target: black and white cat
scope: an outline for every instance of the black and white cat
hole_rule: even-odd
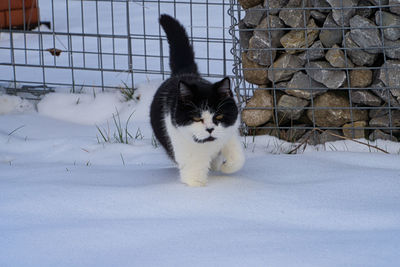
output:
[[[194,58],[194,53],[188,39],[186,31],[178,21],[167,15],[161,15],[159,21],[166,34],[170,48],[170,67],[172,72],[171,77],[160,86],[154,97],[150,110],[152,128],[157,139],[165,149],[170,157],[177,163],[180,171],[180,178],[182,182],[190,186],[204,186],[207,182],[207,178],[209,169],[221,171],[225,173],[232,173],[237,171],[243,166],[245,159],[238,135],[238,109],[232,95],[229,78],[225,78],[215,84],[200,78]]]

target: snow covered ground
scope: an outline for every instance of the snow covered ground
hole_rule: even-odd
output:
[[[0,120],[0,266],[281,266],[398,266],[400,261],[400,183],[399,144],[380,141],[379,146],[394,153],[389,155],[378,152],[371,152],[363,146],[340,141],[324,147],[308,147],[303,154],[293,155],[270,153],[288,145],[268,136],[247,141],[247,162],[244,168],[234,175],[211,174],[208,186],[200,188],[191,188],[179,183],[177,170],[160,147],[154,146],[148,119],[149,104],[158,82],[139,87],[140,101],[123,101],[118,93],[74,94],[58,92],[47,96],[37,104],[38,112],[20,99],[0,95],[0,109],[9,103]],[[97,126],[112,136],[115,131],[112,115],[118,109],[123,127],[130,114],[134,112],[127,129],[136,138],[126,144],[102,142]],[[335,147],[337,151],[322,151]]]
[[[307,147],[303,154],[293,155],[278,152],[290,151],[290,145],[271,137],[248,138],[242,140],[246,148],[247,163],[240,172],[228,176],[211,172],[208,187],[191,188],[179,183],[177,170],[160,147],[154,144],[148,118],[148,110],[152,96],[160,81],[144,84],[139,88],[140,100],[126,102],[118,92],[92,92],[90,85],[99,84],[99,76],[76,73],[76,82],[87,84],[89,89],[81,94],[70,94],[70,88],[56,88],[56,93],[48,95],[37,104],[16,97],[0,95],[0,266],[247,266],[400,266],[400,145],[386,141],[378,141],[378,146],[392,153],[388,155],[349,141],[334,142],[325,146]],[[131,113],[128,130],[133,137],[128,144],[113,143],[116,130],[113,120],[117,110],[123,128]],[[41,70],[17,68],[17,77],[29,81],[42,81]],[[65,1],[57,0],[55,24],[59,31],[65,27]],[[70,72],[47,72],[47,82],[69,82]],[[50,0],[40,0],[42,18],[52,20]],[[105,3],[99,3],[102,31],[109,31]],[[70,12],[71,31],[80,31],[80,12]],[[106,83],[116,86],[127,79],[126,74],[114,73]],[[86,30],[96,32],[95,15],[90,13],[85,24]],[[6,80],[13,76],[12,68],[0,68],[0,78]],[[146,11],[148,20],[156,21],[158,9],[150,6]],[[187,10],[178,10],[177,14],[187,26],[190,19]],[[16,47],[24,47],[24,36],[13,35]],[[27,47],[37,48],[38,40],[27,35]],[[141,21],[141,9],[132,8],[133,20]],[[65,53],[55,60],[62,66],[69,63]],[[26,55],[18,51],[15,55],[16,62],[23,64]],[[30,64],[38,64],[39,56],[33,53],[28,58]],[[158,33],[158,25],[149,23],[148,33]],[[69,42],[61,37],[56,42],[55,47],[62,47]],[[80,1],[68,1],[72,10],[79,9]],[[9,36],[2,34],[0,42],[5,47],[9,42]],[[116,26],[126,20],[123,12],[115,20]],[[44,40],[45,48],[53,46],[53,37]],[[0,55],[1,63],[11,59],[7,52]],[[196,45],[197,56],[204,57],[204,49]],[[104,142],[98,129],[111,139],[111,143]],[[87,64],[97,66],[97,59],[87,58]],[[220,11],[209,16],[219,23]],[[55,59],[49,54],[45,54],[45,63]],[[200,61],[200,69],[206,72],[208,67]],[[87,8],[98,1],[84,1]],[[110,49],[110,45],[103,42],[103,49]],[[196,10],[195,15],[204,14],[204,10]],[[123,44],[117,44],[116,49],[124,49]],[[161,12],[172,12],[166,6]],[[154,49],[149,42],[148,52]],[[211,68],[220,68],[215,63]],[[205,21],[197,17],[195,21]]]

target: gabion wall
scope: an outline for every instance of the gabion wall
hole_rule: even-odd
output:
[[[288,141],[307,141],[314,144],[335,140],[341,136],[348,138],[388,139],[397,141],[400,136],[400,0],[239,0],[239,3],[231,0],[232,31],[233,37],[234,70],[236,74],[236,88],[243,109],[242,118],[245,134],[254,135],[264,134],[275,135]]]

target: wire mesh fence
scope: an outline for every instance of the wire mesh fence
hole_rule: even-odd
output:
[[[294,0],[238,1],[230,0],[231,6],[234,64],[237,89],[243,109],[242,116],[244,133],[249,135],[268,134],[277,136],[288,141],[297,141],[315,144],[342,138],[390,139],[397,140],[400,135],[400,2],[396,0]]]
[[[230,3],[226,1],[209,0],[82,0],[1,0],[4,11],[11,14],[15,9],[15,3],[25,6],[32,2],[37,3],[36,15],[39,19],[33,22],[23,15],[23,23],[18,22],[18,17],[9,16],[0,30],[0,85],[10,93],[27,92],[39,94],[50,90],[55,87],[65,87],[77,92],[84,88],[113,89],[123,87],[133,88],[136,84],[147,80],[162,79],[169,75],[168,52],[168,45],[162,29],[158,25],[159,14],[166,13],[176,16],[187,29],[190,38],[196,49],[196,59],[203,75],[212,79],[229,75],[233,61],[230,52],[232,38],[229,36],[230,17],[226,14]]]
[[[242,110],[242,132],[249,135],[268,134],[277,136],[288,141],[306,141],[312,143],[320,143],[344,136],[350,138],[388,139],[395,140],[400,137],[400,0],[239,0],[84,0],[0,0],[0,87],[11,93],[28,93],[38,95],[62,87],[77,91],[87,88],[107,89],[134,88],[136,83],[156,79],[164,79],[169,75],[168,56],[168,45],[158,22],[159,14],[166,13],[176,16],[187,29],[195,50],[196,58],[202,75],[210,79],[218,79],[225,76],[233,76],[235,92]]]

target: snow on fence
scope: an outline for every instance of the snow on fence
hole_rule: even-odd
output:
[[[234,70],[239,98],[243,108],[242,116],[243,128],[246,134],[254,135],[265,134],[274,135],[286,140],[316,144],[343,138],[389,139],[397,140],[400,136],[400,0],[242,0],[236,1],[230,0],[230,11],[233,21],[233,40]]]

